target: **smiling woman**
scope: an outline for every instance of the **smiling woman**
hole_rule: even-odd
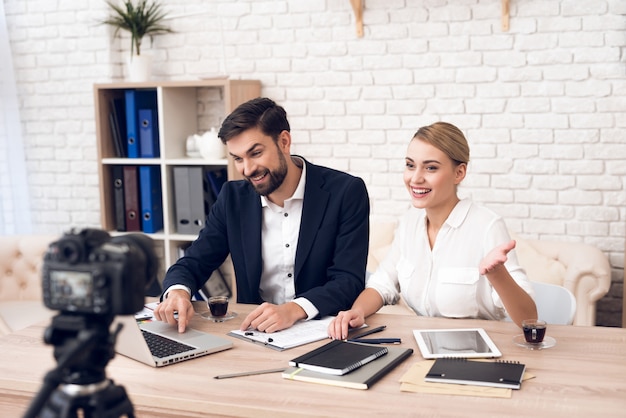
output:
[[[408,144],[405,160],[404,182],[413,207],[400,221],[390,252],[367,281],[366,288],[348,311],[340,312],[329,328],[329,336],[342,339],[350,327],[360,327],[367,317],[383,306],[397,303],[401,296],[418,315],[463,318],[504,319],[507,314],[519,325],[523,319],[537,317],[536,307],[531,297],[532,288],[522,268],[518,265],[512,241],[502,218],[491,211],[457,195],[457,187],[465,179],[469,157],[469,146],[463,133],[455,126],[442,121],[419,129]]]

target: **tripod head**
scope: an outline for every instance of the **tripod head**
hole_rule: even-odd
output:
[[[84,315],[61,313],[54,317],[51,324],[44,333],[44,341],[48,344],[54,345],[54,356],[57,361],[57,367],[46,374],[43,386],[31,404],[23,418],[42,416],[49,417],[72,418],[82,416],[86,418],[93,417],[106,417],[115,418],[121,416],[134,417],[133,407],[124,389],[106,378],[105,367],[115,354],[114,347],[121,325],[112,333],[108,332],[114,316]],[[82,415],[77,414],[82,410]]]
[[[54,346],[54,355],[62,376],[62,383],[69,384],[86,385],[104,381],[106,377],[105,368],[108,363],[115,355],[115,346],[116,334],[110,334],[109,328],[114,318],[114,315],[80,315],[68,313],[60,313],[52,319],[52,323],[46,330],[44,334],[44,342]]]

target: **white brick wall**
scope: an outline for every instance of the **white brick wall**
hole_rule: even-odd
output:
[[[500,31],[500,2],[491,0],[364,0],[365,37],[356,38],[354,18],[349,0],[160,0],[171,15],[179,16],[169,22],[176,33],[156,37],[151,48],[147,41],[143,52],[154,54],[156,78],[179,79],[209,76],[225,71],[235,78],[261,79],[264,93],[286,107],[293,127],[294,151],[318,162],[364,177],[371,195],[373,216],[378,219],[394,218],[405,211],[408,200],[401,181],[405,147],[417,127],[442,119],[459,125],[470,141],[472,157],[463,193],[505,215],[510,228],[524,236],[590,242],[605,251],[615,268],[613,296],[620,297],[626,222],[626,2],[622,0],[531,0],[511,3],[511,31]],[[99,217],[92,84],[122,79],[129,46],[128,38],[111,40],[112,29],[95,24],[109,13],[103,0],[4,0],[19,94],[36,231],[59,233],[71,226],[99,226]]]

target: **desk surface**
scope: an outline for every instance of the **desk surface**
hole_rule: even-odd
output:
[[[191,326],[233,340],[233,349],[158,369],[152,368],[118,355],[106,367],[107,376],[126,389],[139,417],[273,416],[280,417],[309,416],[354,416],[357,409],[359,416],[550,416],[621,416],[626,406],[626,329],[597,327],[549,326],[547,333],[558,341],[556,346],[546,350],[532,351],[515,345],[511,339],[522,331],[514,323],[477,320],[457,320],[419,317],[414,315],[376,314],[367,320],[370,326],[387,325],[387,329],[377,337],[402,337],[402,346],[413,348],[415,353],[368,390],[356,390],[282,379],[279,373],[215,380],[214,375],[286,366],[290,359],[327,342],[323,341],[280,352],[227,336],[227,332],[238,327],[252,305],[231,305],[232,310],[239,313],[237,319],[215,324],[196,314]],[[457,328],[462,327],[483,327],[503,353],[502,360],[522,361],[536,378],[528,381],[509,399],[485,398],[401,392],[398,380],[413,363],[423,360],[411,331],[418,328]],[[46,323],[0,338],[0,407],[3,417],[23,416],[33,396],[40,389],[43,376],[56,364],[52,354],[53,347],[42,343]]]

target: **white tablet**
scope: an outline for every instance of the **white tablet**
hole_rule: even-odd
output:
[[[414,335],[422,355],[426,359],[433,359],[447,357],[480,358],[491,358],[500,357],[502,354],[487,334],[482,328],[465,328],[461,329],[437,329],[413,330]]]

